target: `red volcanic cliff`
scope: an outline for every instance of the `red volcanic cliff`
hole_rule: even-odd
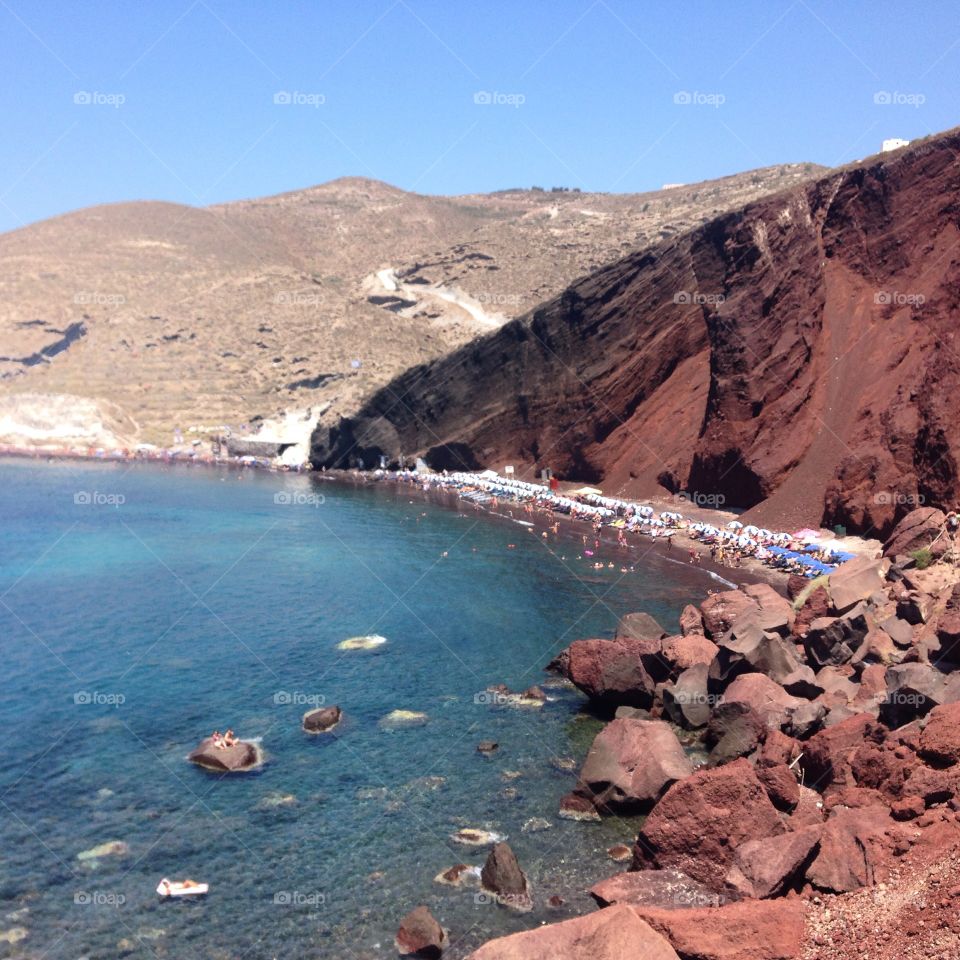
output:
[[[950,507],[958,497],[960,343],[960,131],[955,130],[749,205],[695,230],[625,258],[573,284],[560,297],[439,361],[407,371],[374,396],[357,417],[313,436],[313,463],[345,466],[358,456],[372,467],[375,457],[423,456],[436,467],[550,467],[562,478],[602,483],[605,491],[638,494],[682,490],[734,506],[754,508],[752,516],[784,524],[821,521],[882,537],[917,502]]]

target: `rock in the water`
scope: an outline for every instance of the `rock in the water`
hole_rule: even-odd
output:
[[[607,849],[607,854],[613,862],[621,863],[631,861],[633,857],[633,852],[631,847],[625,844],[617,844]]]
[[[126,856],[129,852],[129,847],[127,843],[123,841],[114,840],[103,843],[77,854],[77,860],[82,862],[93,861],[109,856]]]
[[[413,711],[402,709],[397,709],[382,717],[378,725],[385,729],[394,729],[402,727],[424,725],[428,720],[428,715],[422,712]]]
[[[578,821],[599,821],[601,817],[592,801],[588,798],[576,793],[569,793],[561,798],[558,814],[559,818]]]
[[[618,905],[566,921],[503,937],[490,941],[471,954],[466,960],[627,960],[679,960],[676,952],[664,938],[636,915],[630,907]]]
[[[521,869],[514,853],[507,843],[501,842],[494,845],[481,871],[481,882],[483,889],[495,895],[497,903],[519,912],[529,912],[533,906],[528,879]]]
[[[558,659],[565,676],[591,699],[606,706],[621,706],[648,707],[652,705],[656,682],[645,667],[642,658],[659,653],[659,639],[653,649],[649,640],[628,637],[615,640],[591,639],[574,641]]]
[[[804,937],[804,907],[801,900],[780,899],[727,904],[713,909],[670,910],[636,907],[634,911],[671,942],[684,960],[796,960],[801,956]]]
[[[312,734],[330,732],[339,724],[342,718],[342,712],[339,706],[335,705],[306,712],[302,718],[302,726],[305,731]]]
[[[478,752],[487,756],[491,755],[499,749],[499,745],[496,741],[482,741],[478,743],[476,748]]]
[[[188,757],[189,761],[205,769],[220,773],[231,773],[244,772],[258,768],[262,763],[262,752],[258,744],[241,740],[229,747],[216,747],[212,738],[205,738]]]
[[[454,842],[469,846],[484,846],[497,843],[506,839],[503,835],[492,831],[472,828],[464,828],[451,835],[451,838]]]
[[[671,784],[691,774],[693,767],[671,727],[666,722],[628,719],[615,719],[606,726],[594,740],[581,771],[578,789],[587,792],[598,810],[624,813],[637,812],[649,809]]]
[[[481,868],[461,863],[442,871],[434,877],[434,881],[441,884],[460,887],[465,885],[479,883]]]
[[[601,907],[622,903],[634,906],[655,907],[665,909],[684,909],[720,906],[723,901],[721,895],[676,869],[630,871],[614,875],[594,885],[589,892]]]
[[[639,869],[652,866],[677,869],[717,891],[722,889],[725,875],[733,861],[736,848],[744,841],[778,835],[784,832],[784,826],[749,761],[740,759],[723,766],[700,771],[672,786],[651,812],[640,831],[636,846],[634,866]]]
[[[419,906],[404,917],[397,932],[395,942],[396,948],[401,955],[418,957],[427,960],[435,960],[440,957],[447,942],[447,935],[426,906]]]
[[[337,644],[337,649],[344,651],[351,651],[372,650],[387,644],[387,638],[380,635],[367,635],[348,638]]]

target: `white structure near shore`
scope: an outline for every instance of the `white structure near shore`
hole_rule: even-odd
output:
[[[909,145],[911,141],[900,138],[890,138],[882,141],[881,152],[890,152]]]

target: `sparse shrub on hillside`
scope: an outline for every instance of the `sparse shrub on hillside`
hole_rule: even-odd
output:
[[[915,562],[917,569],[922,570],[930,566],[933,561],[933,555],[929,548],[921,548],[911,552],[909,555]]]

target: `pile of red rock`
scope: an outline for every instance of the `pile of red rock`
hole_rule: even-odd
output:
[[[786,960],[802,955],[810,899],[869,888],[915,845],[925,825],[955,819],[960,805],[960,586],[947,577],[938,591],[896,545],[916,541],[917,516],[907,516],[890,539],[887,557],[852,560],[818,581],[790,580],[787,598],[765,583],[714,594],[699,606],[684,609],[677,633],[669,635],[645,613],[625,617],[614,639],[585,639],[573,643],[551,664],[613,718],[596,738],[580,771],[577,786],[561,803],[561,816],[592,820],[611,813],[647,813],[633,851],[631,870],[598,883],[590,892],[603,909],[592,915],[493,941],[473,955],[478,960],[564,956],[598,959],[626,956],[712,960]],[[679,727],[700,739],[707,759],[696,769],[676,732]]]

